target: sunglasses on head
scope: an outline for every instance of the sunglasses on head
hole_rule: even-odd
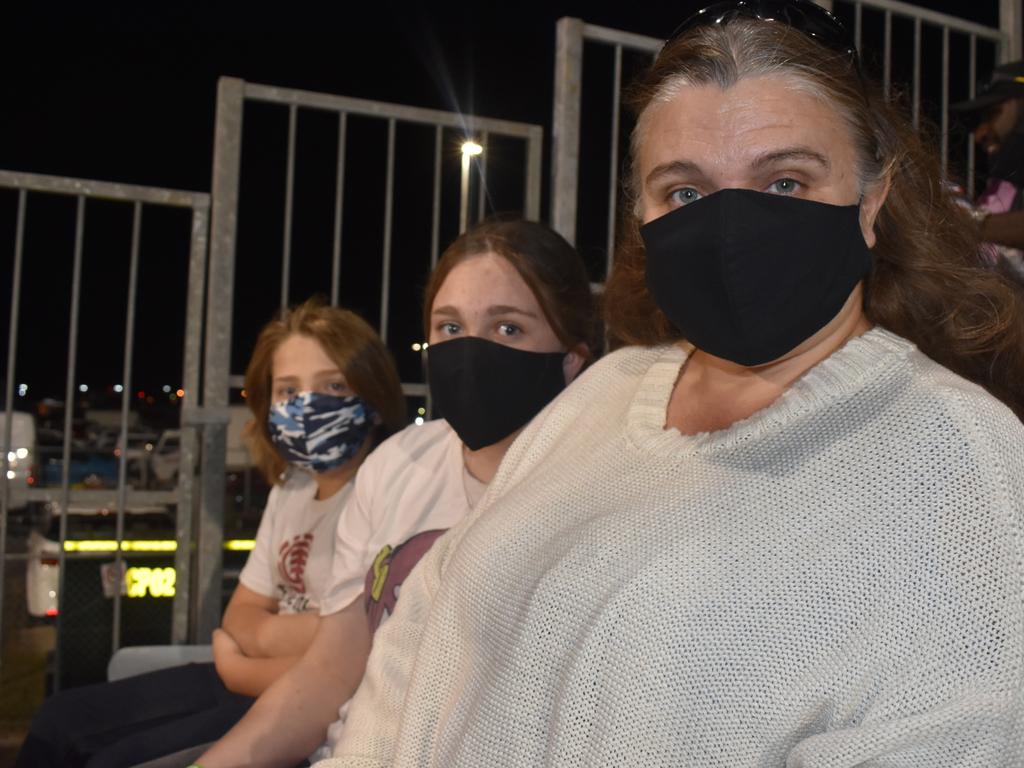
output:
[[[810,0],[725,0],[705,7],[682,22],[669,37],[666,45],[694,29],[706,26],[722,24],[738,17],[755,19],[760,21],[781,23],[805,35],[826,48],[847,55],[859,69],[858,53],[853,41],[846,29],[833,14]]]

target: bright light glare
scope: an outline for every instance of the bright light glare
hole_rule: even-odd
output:
[[[172,389],[170,385],[164,385],[161,390],[166,394],[170,394],[171,390]]]
[[[123,385],[119,384],[115,384],[113,387],[114,392],[117,393],[122,393],[124,389]]]
[[[23,383],[18,386],[18,395],[22,397],[26,396],[28,392],[28,385]]]
[[[415,425],[420,426],[424,424],[424,419],[425,418],[417,416],[415,420]]]
[[[88,385],[86,384],[80,384],[79,387],[79,391],[82,393],[87,393],[89,389]]]
[[[411,345],[412,351],[416,352],[421,351],[422,347],[420,343],[414,343]]]
[[[483,147],[479,144],[473,141],[466,141],[461,148],[462,155],[475,156],[480,155],[483,151]]]
[[[12,480],[15,479],[16,475],[14,471],[8,470],[6,475],[8,480]]]
[[[25,459],[28,457],[29,451],[27,448],[22,447],[17,449],[16,454],[18,459]]]

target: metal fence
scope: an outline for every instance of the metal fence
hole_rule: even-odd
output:
[[[604,234],[605,276],[610,269],[615,246],[615,230],[620,201],[620,178],[623,171],[623,112],[620,106],[624,56],[653,57],[661,48],[663,40],[593,25],[576,18],[562,18],[557,25],[554,108],[553,113],[551,223],[569,241],[579,245],[581,231]],[[896,23],[912,26],[913,45],[911,70],[906,89],[915,127],[920,123],[926,89],[938,91],[937,120],[940,126],[941,153],[944,171],[950,163],[949,123],[950,73],[953,66],[968,71],[961,98],[973,98],[979,73],[979,47],[992,47],[990,60],[997,63],[1021,57],[1022,0],[1000,0],[1000,26],[999,30],[896,0],[830,0],[820,3],[852,26],[859,50],[868,43],[864,33],[868,25],[882,25],[881,76],[887,95],[894,84],[893,28]],[[580,134],[585,86],[608,90],[612,105],[609,125],[597,127],[607,160],[607,208],[595,201],[585,205],[580,198],[581,142],[587,137]],[[584,66],[584,49],[590,52],[602,49],[611,51],[611,67],[593,75]],[[965,184],[972,193],[975,169],[973,140],[967,139]],[[922,42],[926,33],[939,35],[941,43],[933,59],[925,57]],[[951,43],[959,38],[966,39],[967,52],[954,57]],[[588,132],[595,129],[594,120],[587,120]]]
[[[139,343],[136,338],[139,269],[146,255],[142,242],[144,213],[155,208],[184,209],[191,212],[186,251],[180,255],[187,266],[187,295],[180,297],[186,303],[182,366],[183,378],[181,400],[186,409],[197,400],[200,376],[200,352],[210,198],[208,194],[25,173],[0,171],[0,187],[16,191],[16,232],[13,247],[3,433],[0,437],[3,473],[0,477],[0,559],[0,602],[3,598],[8,563],[24,563],[32,554],[8,551],[8,525],[14,472],[10,466],[18,457],[12,438],[19,337],[39,346],[49,342],[35,329],[22,330],[19,325],[25,308],[20,304],[26,249],[26,219],[30,209],[44,198],[74,199],[73,249],[66,255],[72,264],[63,423],[61,434],[59,485],[18,488],[19,496],[29,504],[48,505],[59,514],[59,550],[57,556],[60,578],[54,685],[61,687],[62,626],[69,602],[68,569],[74,562],[90,560],[98,566],[97,549],[114,558],[112,573],[118,576],[112,594],[111,643],[114,650],[121,644],[123,609],[121,583],[126,549],[125,514],[137,506],[174,508],[177,545],[173,563],[177,574],[188,574],[192,520],[197,438],[194,427],[183,421],[181,425],[179,471],[174,489],[158,490],[135,487],[128,482],[130,411],[135,396],[133,355]],[[84,264],[88,213],[97,200],[131,208],[131,225],[121,378],[114,391],[120,392],[116,489],[73,489],[71,476],[74,402],[82,385],[77,378],[83,284],[90,271],[109,273],[110,262]],[[71,547],[67,540],[69,513],[75,507],[104,511],[115,520],[114,541],[103,547]],[[174,637],[183,639],[188,619],[189,579],[178,579],[173,614]],[[60,259],[48,252],[46,265],[57,265]]]
[[[333,147],[321,147],[323,159],[335,152],[333,195],[327,207],[333,214],[333,235],[329,248],[304,256],[319,263],[330,262],[330,300],[337,305],[341,294],[343,265],[346,259],[344,213],[351,203],[346,196],[346,180],[353,162],[367,163],[367,152],[351,146],[354,123],[371,123],[387,133],[383,153],[376,158],[385,181],[379,204],[383,210],[380,252],[369,260],[379,264],[378,331],[393,351],[408,351],[408,339],[393,339],[394,237],[405,225],[395,211],[396,174],[403,160],[423,161],[421,154],[400,149],[398,133],[405,125],[433,131],[428,170],[408,183],[423,191],[423,200],[429,200],[429,236],[422,246],[422,274],[437,262],[443,231],[456,231],[490,211],[489,193],[498,172],[518,174],[524,192],[517,210],[528,219],[539,219],[543,131],[540,126],[509,121],[251,83],[235,78],[219,79],[212,187],[212,208],[207,325],[202,412],[194,415],[207,425],[203,434],[204,476],[198,544],[197,581],[200,597],[197,636],[204,637],[219,624],[223,511],[223,471],[218,471],[225,449],[225,415],[231,387],[241,388],[242,376],[231,374],[233,313],[237,313],[234,292],[240,216],[240,194],[263,181],[243,174],[243,144],[252,137],[247,110],[255,106],[277,109],[287,125],[284,159],[280,288],[277,304],[283,311],[295,298],[291,278],[298,254],[292,253],[297,234],[295,223],[300,120],[305,113],[335,116]],[[489,146],[500,139],[523,143],[523,162],[517,167],[496,167],[489,159]],[[447,162],[462,163],[457,204],[448,207],[442,204],[442,178]],[[406,396],[426,397],[426,384],[403,377]],[[455,140],[476,143],[474,160],[464,146],[461,153],[452,151]],[[252,149],[266,153],[266,143],[251,143]],[[366,249],[359,249],[359,261],[368,261]]]

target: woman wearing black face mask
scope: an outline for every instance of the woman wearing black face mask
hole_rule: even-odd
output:
[[[808,0],[740,0],[715,5],[683,26],[637,86],[632,185],[634,215],[605,296],[609,333],[637,345],[608,356],[520,435],[481,506],[428,553],[406,584],[395,616],[380,632],[331,768],[521,765],[932,767],[1019,765],[1024,751],[1024,429],[1011,408],[1024,415],[1024,312],[1019,295],[1000,277],[976,265],[971,226],[944,194],[936,160],[904,119],[861,74],[852,44],[834,18]]]
[[[394,608],[404,577],[440,532],[462,520],[483,496],[509,446],[529,420],[572,381],[590,359],[596,322],[588,278],[579,256],[566,241],[543,224],[514,220],[486,222],[459,237],[443,254],[431,276],[425,294],[424,320],[428,346],[429,381],[435,404],[445,418],[407,427],[379,446],[360,468],[351,497],[337,524],[331,578],[325,590],[317,632],[301,660],[256,703],[242,722],[197,761],[206,768],[237,765],[290,765],[300,762],[327,738],[331,743],[345,726],[338,713],[355,688],[367,650],[345,641],[354,611],[369,619],[370,633]],[[301,712],[302,716],[282,718],[280,712]]]

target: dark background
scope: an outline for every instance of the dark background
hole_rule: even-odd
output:
[[[4,42],[0,49],[0,168],[204,191],[209,191],[217,76],[230,75],[257,82],[537,123],[545,126],[543,216],[547,211],[556,19],[574,15],[588,22],[662,38],[703,2],[652,3],[426,3],[408,5],[382,0],[370,3],[204,4],[6,4],[0,13]],[[241,373],[259,326],[274,315],[279,297],[286,109],[247,106],[243,161],[232,373]],[[29,384],[28,402],[44,396],[64,397],[74,201],[30,198],[18,341],[17,382]],[[180,386],[188,216],[147,208],[144,225],[133,388],[151,392]],[[77,381],[89,383],[91,398],[110,395],[122,371],[130,208],[90,202],[86,235]],[[300,111],[291,302],[317,292],[329,294],[331,221],[336,148],[335,117]],[[416,186],[432,150],[431,137],[400,128],[395,216],[396,230],[392,341],[404,380],[419,380],[419,358],[408,349],[419,337],[419,293],[427,267],[422,231],[429,226],[429,200]],[[352,178],[347,182],[342,300],[375,322],[378,312],[380,205],[383,192],[383,130],[354,122],[350,134]],[[584,133],[580,186],[602,216],[606,208],[608,137]],[[0,197],[0,325],[7,328],[15,195],[5,190]],[[580,221],[579,246],[595,279],[601,278],[605,223],[598,217]],[[990,25],[998,25],[998,3],[946,0],[925,5]],[[604,124],[611,107],[607,89],[584,85],[584,120]],[[912,46],[908,25],[894,28],[894,78],[909,79]],[[495,181],[489,210],[514,210],[522,193],[521,183]],[[881,17],[865,16],[864,47],[881,52]],[[518,168],[522,157],[512,145],[494,149],[493,162]],[[590,72],[610,68],[611,53],[587,47]],[[952,72],[953,98],[966,96],[966,72]],[[445,199],[457,194],[455,165],[445,170]],[[926,113],[938,120],[938,91],[925,91]],[[941,39],[936,31],[925,35],[925,57],[934,54]],[[0,334],[0,366],[6,366],[7,333]],[[454,223],[447,214],[442,241],[455,236]],[[981,75],[992,58],[982,47]],[[866,52],[868,70],[881,59]],[[627,57],[627,73],[643,64]],[[953,131],[951,142],[963,142],[963,132]]]

